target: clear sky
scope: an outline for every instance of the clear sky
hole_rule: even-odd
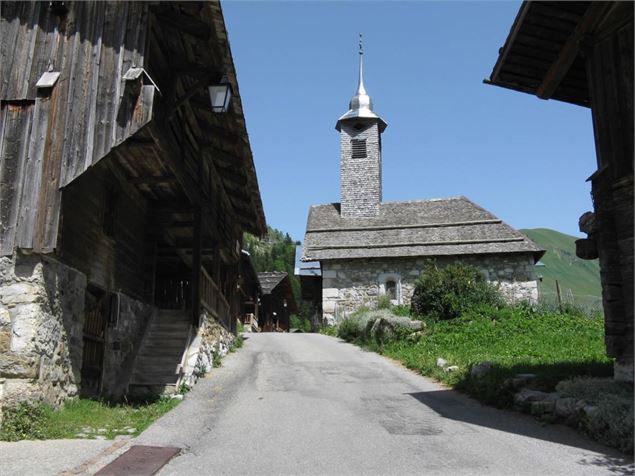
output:
[[[592,207],[587,177],[597,170],[590,110],[561,102],[541,100],[533,96],[483,84],[482,80],[489,76],[521,2],[340,2],[224,1],[223,7],[267,222],[298,240],[303,239],[309,205],[339,202],[339,137],[334,127],[339,116],[346,112],[357,83],[357,33],[364,35],[366,89],[373,100],[375,111],[389,124],[383,135],[383,200],[390,201],[437,198],[464,195],[516,228],[547,227],[578,236],[577,218]]]

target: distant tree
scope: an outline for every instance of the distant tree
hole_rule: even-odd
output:
[[[243,240],[243,248],[250,253],[255,268],[257,272],[268,272],[272,271],[287,272],[296,302],[300,304],[300,285],[298,277],[294,275],[295,259],[295,247],[298,242],[294,241],[290,235],[274,228],[268,227],[267,235],[263,239],[259,239],[249,234],[245,234]]]

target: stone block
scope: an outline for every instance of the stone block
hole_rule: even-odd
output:
[[[558,398],[555,402],[554,412],[556,416],[566,419],[570,418],[576,414],[578,410],[578,408],[576,404],[577,402],[575,398],[565,397],[563,398]]]
[[[5,353],[10,351],[11,343],[11,331],[9,330],[0,330],[0,353]]]
[[[339,296],[339,289],[337,288],[323,288],[323,294],[322,292],[323,298],[338,298]]]
[[[39,359],[37,356],[29,354],[23,354],[5,353],[0,360],[0,377],[8,378],[31,379],[37,378],[39,367]]]
[[[539,416],[546,414],[554,413],[555,402],[552,400],[541,400],[539,401],[534,401],[530,403],[530,412],[532,415]]]
[[[336,278],[337,276],[337,271],[335,270],[324,270],[322,273],[322,277],[325,278]]]
[[[30,283],[24,282],[18,282],[0,288],[0,300],[7,305],[26,304],[41,301],[41,296],[38,292],[40,288]]]
[[[12,330],[11,351],[15,352],[28,351],[37,334],[40,324],[45,316],[39,304],[27,304],[11,309],[12,319],[13,323]]]
[[[10,313],[7,308],[1,307],[0,308],[0,328],[6,327],[10,328],[11,324],[11,317]]]
[[[336,305],[336,301],[328,300],[324,300],[322,306],[324,314],[325,313],[335,314]]]

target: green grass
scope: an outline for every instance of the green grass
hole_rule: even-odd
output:
[[[469,311],[460,318],[448,321],[428,322],[423,337],[416,341],[398,340],[379,347],[371,345],[367,346],[401,362],[408,367],[463,391],[488,403],[503,406],[510,405],[512,395],[503,390],[503,381],[520,373],[533,373],[537,375],[536,387],[551,392],[558,382],[575,375],[608,376],[612,371],[612,362],[606,357],[603,339],[603,322],[601,317],[589,317],[579,314],[563,314],[531,311],[531,309],[506,307],[501,309],[485,308]],[[484,379],[472,379],[470,375],[471,366],[489,360],[493,365],[492,371]],[[457,371],[447,372],[436,366],[436,360],[440,357],[459,367]]]
[[[99,401],[83,399],[67,401],[58,411],[46,405],[31,406],[24,404],[13,411],[5,411],[2,427],[0,431],[0,440],[15,441],[22,439],[55,439],[78,438],[94,439],[99,436],[111,439],[118,435],[137,436],[158,418],[172,409],[180,402],[176,399],[164,397],[151,403],[137,404],[112,404]]]
[[[559,281],[563,299],[567,299],[568,290],[571,290],[575,305],[590,306],[601,308],[601,286],[598,260],[582,260],[575,255],[575,241],[577,237],[561,233],[550,229],[539,228],[519,230],[547,251],[541,260],[546,265],[536,269],[537,273],[543,277],[540,287],[541,294],[546,300],[556,302],[556,290],[555,279]]]

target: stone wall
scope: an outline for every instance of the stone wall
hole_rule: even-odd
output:
[[[350,123],[346,121],[341,124],[340,140],[341,154],[340,187],[341,191],[341,217],[368,217],[378,215],[382,196],[382,173],[379,125],[375,122],[364,129],[358,130]],[[352,139],[365,142],[366,152],[366,157],[353,157]]]
[[[144,333],[152,315],[156,310],[155,306],[136,300],[120,293],[119,298],[119,317],[116,324],[108,327],[106,331],[106,344],[103,368],[102,395],[116,399],[126,392],[134,367],[134,363],[137,352],[140,348]]]
[[[422,258],[407,259],[403,258],[336,260],[322,262],[323,310],[323,319],[326,324],[333,324],[362,305],[373,307],[377,302],[379,296],[385,293],[385,282],[391,280],[397,282],[396,299],[394,303],[409,305],[414,289],[414,284],[422,269],[426,260]],[[505,255],[469,255],[458,257],[436,257],[436,263],[441,266],[457,261],[477,267],[488,281],[497,286],[509,303],[528,301],[536,304],[538,297],[538,289],[533,256],[529,254],[509,254]]]
[[[78,394],[83,347],[82,334],[83,327],[86,278],[82,273],[45,256],[18,254],[11,257],[0,257],[0,408],[13,405],[22,400],[34,401],[41,399],[53,405],[58,405],[66,399]]]
[[[193,385],[197,379],[211,370],[213,366],[214,356],[216,354],[221,358],[225,356],[229,351],[230,347],[233,343],[236,336],[226,329],[212,316],[207,311],[203,311],[200,321],[201,322],[197,334],[190,345],[182,382],[189,386]]]

